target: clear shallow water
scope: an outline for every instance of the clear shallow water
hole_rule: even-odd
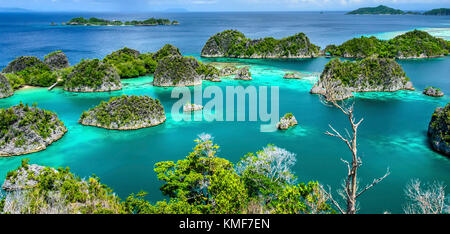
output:
[[[338,130],[348,126],[345,116],[337,110],[322,105],[317,96],[309,94],[310,88],[329,59],[275,60],[203,59],[207,61],[245,63],[251,66],[253,82],[225,80],[220,83],[204,82],[203,87],[218,85],[223,89],[227,85],[280,86],[280,114],[292,111],[301,125],[284,132],[259,133],[261,122],[174,122],[170,113],[171,106],[176,100],[170,98],[172,88],[160,88],[151,86],[152,77],[146,77],[124,80],[124,90],[107,93],[85,94],[69,93],[57,88],[50,92],[44,88],[20,90],[12,97],[0,100],[0,107],[5,108],[22,102],[31,104],[37,102],[39,107],[55,111],[69,129],[64,137],[44,151],[20,157],[0,158],[0,178],[4,178],[7,172],[17,167],[23,158],[30,158],[31,162],[52,166],[68,166],[78,175],[85,177],[94,173],[123,197],[142,189],[149,192],[151,200],[163,199],[152,167],[156,162],[167,160],[178,160],[184,158],[194,145],[193,139],[201,132],[211,133],[221,147],[219,155],[235,163],[248,152],[254,152],[269,144],[275,144],[297,154],[298,160],[294,170],[300,181],[317,180],[338,189],[347,167],[338,159],[350,157],[345,145],[337,139],[323,135],[331,122]],[[449,21],[449,17],[397,16],[361,17],[356,21],[354,16],[345,16],[340,13],[320,14],[314,13],[196,13],[153,15],[179,20],[182,25],[171,27],[52,27],[46,25],[51,21],[60,22],[82,14],[28,14],[0,15],[0,31],[5,39],[0,42],[0,63],[3,67],[14,57],[27,54],[41,56],[53,50],[60,49],[66,51],[72,64],[86,57],[101,57],[114,50],[126,46],[144,51],[154,51],[166,43],[173,43],[185,53],[197,56],[203,44],[210,35],[228,28],[237,28],[252,37],[272,36],[281,37],[303,31],[316,43],[323,46],[329,43],[339,43],[357,35],[399,31],[417,27],[436,28]],[[430,85],[440,87],[446,94],[450,93],[450,57],[433,59],[399,61],[418,91],[402,91],[391,93],[358,93],[355,106],[357,115],[365,118],[359,133],[360,152],[364,163],[360,173],[363,183],[370,183],[374,177],[382,176],[388,166],[392,174],[374,189],[361,197],[361,211],[365,213],[380,213],[387,210],[396,213],[402,212],[404,186],[412,178],[419,178],[424,181],[439,180],[450,186],[450,160],[432,151],[427,143],[426,132],[431,115],[436,107],[446,105],[450,97],[434,98],[422,95],[421,90]],[[155,127],[133,131],[114,131],[78,125],[77,120],[82,112],[113,96],[118,96],[124,94],[148,95],[160,99],[166,110],[167,122]],[[281,77],[288,71],[298,71],[311,75],[303,80],[285,80]],[[130,15],[117,15],[112,18],[138,18]]]

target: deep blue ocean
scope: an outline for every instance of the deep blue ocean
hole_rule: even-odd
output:
[[[329,59],[325,58],[277,60],[203,59],[208,62],[234,62],[249,65],[253,76],[253,81],[239,81],[225,80],[220,83],[204,82],[203,88],[216,84],[223,89],[228,85],[280,86],[280,115],[292,111],[299,122],[299,126],[285,132],[260,133],[260,122],[174,122],[169,110],[176,100],[171,98],[171,88],[160,88],[151,86],[152,76],[123,80],[124,89],[120,91],[90,94],[70,93],[57,88],[49,92],[46,88],[36,88],[17,91],[14,96],[0,100],[0,108],[6,108],[22,102],[31,104],[37,102],[39,107],[55,111],[68,128],[68,132],[62,139],[48,147],[45,151],[18,157],[0,158],[0,177],[2,182],[7,172],[19,166],[21,158],[30,158],[31,162],[56,167],[70,167],[73,172],[82,177],[86,177],[94,173],[123,198],[129,194],[144,190],[149,192],[151,201],[164,199],[159,190],[160,185],[153,170],[153,165],[158,161],[183,159],[191,151],[196,135],[205,132],[210,133],[221,148],[218,156],[225,158],[235,163],[248,152],[256,152],[268,144],[274,144],[297,154],[297,163],[294,169],[299,181],[315,180],[339,190],[347,169],[340,159],[351,157],[345,145],[337,139],[325,135],[329,122],[339,130],[348,127],[346,117],[336,109],[323,105],[317,96],[309,94],[310,89]],[[212,35],[227,29],[237,29],[251,38],[270,37],[281,38],[303,31],[314,44],[324,47],[329,44],[339,44],[349,39],[362,35],[373,35],[386,39],[412,29],[419,28],[450,40],[450,17],[441,16],[393,15],[364,16],[360,15],[346,15],[342,12],[319,13],[315,12],[242,12],[238,13],[159,13],[137,14],[101,13],[0,13],[0,68],[4,67],[14,58],[24,55],[31,55],[43,58],[49,52],[62,49],[67,55],[72,65],[84,58],[101,58],[110,53],[125,46],[145,52],[154,52],[167,43],[177,46],[183,54],[198,57],[205,42]],[[384,174],[386,168],[390,167],[391,175],[374,189],[364,194],[360,200],[361,213],[403,212],[402,207],[405,203],[403,189],[410,179],[419,178],[424,182],[441,181],[450,186],[450,159],[432,151],[427,141],[426,132],[432,113],[436,107],[443,106],[450,101],[450,57],[432,59],[399,61],[417,90],[388,93],[365,93],[356,95],[355,104],[356,115],[365,119],[359,130],[359,151],[364,164],[360,170],[361,186]],[[118,96],[123,94],[144,94],[160,99],[165,108],[168,119],[164,124],[155,127],[133,131],[114,131],[78,125],[77,121],[82,112],[113,96]],[[145,27],[125,26],[118,27],[106,26],[84,27],[50,26],[51,22],[60,23],[79,16],[123,20],[155,18],[166,18],[179,21],[181,25]],[[441,98],[435,98],[422,95],[421,90],[430,85],[441,88],[447,95]],[[302,80],[283,80],[283,74],[290,71],[301,72],[310,76]]]

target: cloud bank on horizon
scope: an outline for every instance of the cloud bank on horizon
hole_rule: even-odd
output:
[[[361,7],[376,6],[382,4],[387,6],[404,10],[428,10],[433,8],[450,7],[450,0],[19,0],[0,0],[0,5],[4,8],[21,8],[38,11],[126,11],[130,12],[157,11],[165,11],[169,10],[178,11],[327,11],[352,10]]]

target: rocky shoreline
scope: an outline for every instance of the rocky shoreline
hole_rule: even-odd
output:
[[[286,130],[293,126],[298,125],[298,123],[295,117],[292,113],[286,113],[281,119],[280,117],[280,122],[276,125],[277,129],[282,130]]]
[[[428,96],[436,97],[440,97],[444,96],[444,93],[439,89],[437,89],[433,87],[428,87],[423,91],[423,95],[424,94]]]

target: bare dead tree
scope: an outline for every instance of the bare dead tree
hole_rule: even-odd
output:
[[[346,203],[346,209],[342,208],[336,200],[331,196],[331,188],[326,191],[321,187],[323,191],[327,194],[329,199],[341,214],[354,214],[358,211],[357,204],[357,200],[361,195],[386,178],[390,174],[389,167],[386,173],[381,177],[373,180],[373,182],[367,185],[363,189],[359,189],[358,171],[362,164],[362,160],[358,155],[358,149],[357,138],[358,128],[363,121],[363,117],[358,122],[354,116],[354,103],[348,106],[344,104],[340,105],[335,101],[327,101],[321,98],[322,102],[328,105],[330,103],[347,116],[352,128],[352,133],[345,129],[346,133],[345,137],[330,124],[329,126],[331,130],[324,133],[329,136],[336,137],[343,141],[347,146],[351,152],[352,156],[352,160],[350,162],[341,158],[341,161],[347,165],[348,171],[343,185],[343,189],[340,193]]]
[[[450,213],[450,209],[449,204],[446,204],[445,186],[443,184],[436,181],[431,184],[425,185],[425,189],[421,188],[422,183],[419,179],[414,179],[406,186],[405,191],[406,196],[409,201],[404,210],[406,214],[441,214]]]

